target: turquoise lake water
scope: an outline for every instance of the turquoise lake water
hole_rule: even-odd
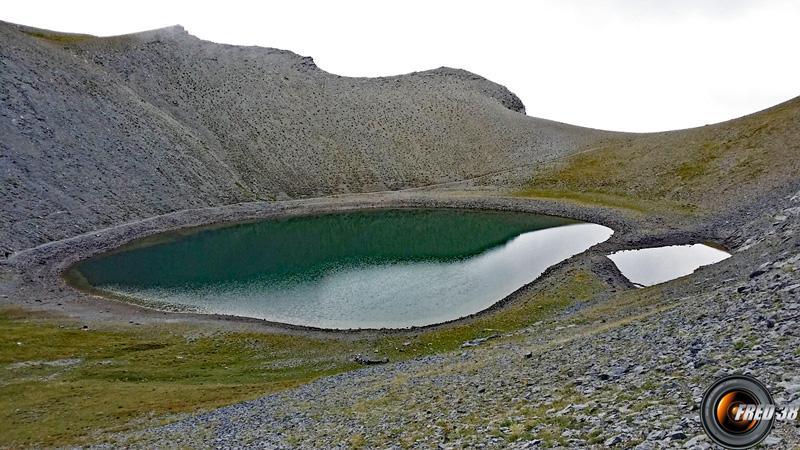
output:
[[[401,328],[434,324],[462,317],[487,308],[539,276],[545,269],[610,237],[613,230],[603,226],[554,217],[521,213],[435,209],[429,210],[411,209],[403,210],[372,210],[270,220],[168,234],[81,262],[76,269],[89,285],[103,292],[128,297],[158,308],[243,316],[290,324],[327,328]]]

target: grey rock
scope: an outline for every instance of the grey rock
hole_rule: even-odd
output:
[[[693,449],[710,448],[710,444],[708,442],[708,437],[704,434],[700,434],[693,437],[686,442],[685,442],[683,446],[684,448]]]
[[[787,401],[798,395],[794,374],[800,337],[793,324],[800,315],[800,304],[790,287],[799,283],[800,219],[784,211],[800,202],[796,134],[800,98],[733,122],[677,132],[630,135],[589,130],[526,117],[507,89],[464,71],[448,69],[373,79],[338,77],[318,69],[310,59],[281,50],[224,46],[202,41],[176,29],[61,45],[9,24],[0,24],[0,137],[0,160],[4,177],[0,187],[0,255],[2,303],[65,311],[81,320],[106,303],[64,287],[60,272],[73,261],[130,240],[178,227],[279,215],[378,207],[449,207],[542,212],[609,224],[616,230],[612,239],[553,268],[508,301],[531,295],[560,293],[576,273],[587,274],[598,290],[498,343],[472,349],[362,367],[248,401],[111,436],[105,448],[136,446],[146,448],[344,448],[351,436],[363,436],[369,448],[409,442],[416,448],[501,448],[527,445],[511,441],[512,432],[565,434],[568,448],[590,447],[589,434],[619,447],[642,440],[648,430],[671,430],[659,440],[646,440],[640,448],[674,448],[690,435],[695,447],[706,448],[695,406],[711,379],[738,371],[756,376]],[[604,183],[586,179],[585,190],[606,189],[635,202],[643,192],[656,209],[635,215],[606,206],[510,197],[551,164],[567,167],[576,151],[604,157],[607,149],[631,149],[630,161],[619,160],[621,174]],[[640,292],[624,279],[605,255],[620,249],[693,242],[717,240],[732,249],[732,258],[687,276]],[[727,151],[715,164],[714,181],[698,187],[691,179],[669,188],[644,167],[634,175],[629,163],[643,160],[670,174],[705,151],[704,143],[724,143]],[[735,151],[757,146],[780,160],[758,160],[759,174],[740,174]],[[163,312],[115,310],[101,319],[124,325],[164,320]],[[698,214],[678,214],[659,207],[661,201],[697,208]],[[798,448],[800,437],[789,431],[776,446]],[[281,328],[281,332],[305,335],[310,331]],[[779,213],[788,217],[778,225],[772,224]],[[551,421],[558,412],[571,421]],[[48,77],[63,73],[60,82],[49,82]],[[219,115],[220,105],[235,105]],[[532,361],[519,359],[529,351]]]
[[[668,439],[673,440],[683,440],[687,438],[687,435],[682,431],[675,431],[668,434]]]
[[[387,358],[374,358],[366,357],[362,355],[357,355],[352,359],[357,363],[365,365],[370,365],[387,364],[390,360]]]
[[[667,434],[665,430],[654,430],[647,435],[646,439],[649,440],[655,440],[659,441],[663,439],[666,435]]]
[[[493,334],[485,337],[479,338],[464,342],[461,346],[463,348],[472,347],[476,347],[492,339],[500,338],[500,334]]]

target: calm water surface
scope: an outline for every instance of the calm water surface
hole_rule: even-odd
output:
[[[163,236],[79,263],[76,269],[89,285],[108,293],[131,297],[156,307],[259,318],[277,322],[325,328],[402,328],[443,322],[479,312],[538,277],[546,268],[609,238],[614,231],[603,226],[554,217],[519,213],[448,210],[375,210],[270,220]]]
[[[728,253],[703,244],[693,244],[620,251],[608,256],[619,269],[631,282],[644,286],[649,286],[664,282],[690,274],[700,267],[721,261],[732,256]]]

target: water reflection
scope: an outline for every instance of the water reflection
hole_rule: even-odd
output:
[[[507,242],[476,255],[449,261],[406,261],[355,266],[347,265],[327,270],[323,275],[287,284],[267,278],[235,283],[217,283],[212,285],[160,288],[134,288],[111,284],[100,286],[103,290],[160,303],[189,306],[203,312],[259,318],[277,322],[325,328],[398,328],[427,325],[459,318],[485,309],[536,278],[549,267],[608,239],[614,231],[602,225],[579,223],[523,233]]]
[[[649,286],[664,282],[690,274],[700,267],[721,261],[732,256],[728,253],[703,244],[672,246],[620,251],[608,256],[625,276],[633,283],[643,286]]]

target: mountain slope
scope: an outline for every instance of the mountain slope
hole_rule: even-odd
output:
[[[223,45],[199,40],[178,27],[110,38],[58,33],[0,22],[0,136],[3,216],[0,220],[0,251],[7,253],[105,226],[175,210],[239,202],[406,188],[469,178],[571,153],[602,134],[594,131],[525,116],[519,99],[503,87],[465,71],[444,68],[400,76],[368,79],[340,77],[318,69],[311,60],[283,50]]]
[[[556,163],[534,169],[534,175],[522,193],[529,196],[603,198],[622,203],[654,204],[695,213],[712,213],[732,209],[735,205],[755,202],[762,196],[777,196],[793,190],[800,178],[800,97],[759,112],[726,122],[692,129],[643,134],[619,134],[606,140],[595,149],[570,156]]]

